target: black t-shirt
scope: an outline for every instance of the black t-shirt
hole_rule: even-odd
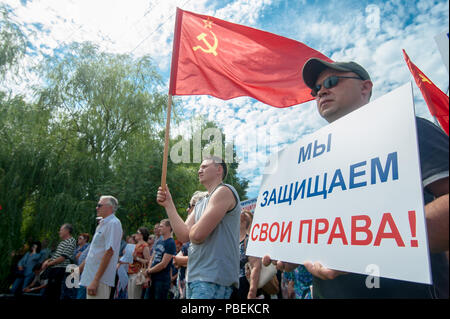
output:
[[[155,256],[153,260],[151,267],[155,266],[162,261],[164,254],[169,254],[175,257],[176,253],[176,245],[174,239],[170,237],[169,239],[159,241],[154,248],[154,252]],[[152,274],[151,277],[152,281],[165,281],[170,282],[170,271],[173,261],[171,259],[167,266],[161,271],[157,273]]]
[[[359,298],[449,298],[449,267],[448,260],[444,252],[436,254],[430,254],[430,259],[432,275],[433,285],[429,285],[384,278],[379,278],[379,288],[367,288],[366,283],[367,275],[357,274],[348,274],[339,276],[333,280],[323,280],[313,277],[313,298],[331,298],[329,299],[344,298],[350,299]],[[423,181],[427,182],[434,176],[448,177],[449,165],[449,138],[443,131],[432,123],[424,119],[416,117],[420,160]],[[424,201],[425,205],[433,200],[435,197],[424,188]]]

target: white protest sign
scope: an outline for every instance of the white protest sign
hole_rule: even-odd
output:
[[[407,84],[374,101],[287,147],[277,154],[277,158],[269,163],[261,184],[247,250],[248,255],[261,257],[268,253],[273,259],[302,264],[306,261],[319,262],[327,268],[363,274],[369,265],[377,265],[381,277],[431,284],[431,278],[421,178],[412,90],[411,84]]]
[[[447,69],[448,72],[449,70],[449,31],[445,31],[435,36],[435,40],[439,49],[442,59]]]

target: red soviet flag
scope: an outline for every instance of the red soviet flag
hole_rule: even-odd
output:
[[[404,57],[409,68],[420,90],[429,109],[431,114],[437,119],[444,131],[449,135],[449,97],[428,79],[418,67],[412,63],[404,49],[403,51]]]
[[[331,60],[319,52],[299,42],[267,32],[232,23],[208,16],[196,14],[177,8],[169,94],[174,95],[211,95],[225,100],[241,96],[248,96],[275,107],[286,107],[302,103],[314,99],[310,94],[310,90],[303,81],[301,74],[302,67],[307,60],[312,57],[320,58],[331,62]]]

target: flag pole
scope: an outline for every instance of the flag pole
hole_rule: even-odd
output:
[[[170,124],[172,101],[172,96],[176,95],[175,90],[175,86],[177,75],[177,69],[179,50],[179,44],[180,40],[181,28],[182,10],[177,7],[176,13],[172,55],[171,68],[168,97],[168,103],[166,124],[165,135],[165,140],[163,160],[162,168],[161,185],[164,192],[166,189],[167,165],[169,148],[170,128]]]
[[[164,147],[163,164],[162,169],[161,186],[164,191],[165,189],[166,184],[167,168],[168,154],[170,131],[171,105],[172,107],[172,95],[168,93],[168,102],[167,115],[165,133],[165,143]]]

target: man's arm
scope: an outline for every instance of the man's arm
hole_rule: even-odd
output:
[[[55,259],[56,260],[51,260],[48,262],[47,263],[47,267],[50,267],[61,263],[65,261],[65,257],[63,256],[61,256]]]
[[[149,267],[147,270],[147,274],[152,274],[157,273],[165,269],[173,257],[175,255],[173,255],[166,253],[165,253],[160,263],[157,264],[152,267]]]
[[[227,187],[219,187],[214,193],[211,197],[205,211],[202,216],[191,228],[189,234],[189,238],[191,242],[195,244],[199,244],[203,242],[213,231],[223,218],[227,212],[235,207],[236,201],[234,196],[231,190]]]
[[[24,289],[24,292],[30,292],[37,291],[43,288],[47,287],[47,283],[41,285],[40,286],[29,288]]]
[[[180,267],[187,267],[188,260],[188,256],[184,256],[182,252],[180,251],[177,255],[173,257],[174,265],[179,268]]]
[[[105,253],[102,258],[99,267],[93,280],[87,289],[87,293],[92,296],[96,295],[97,290],[100,280],[104,273],[114,253],[114,251],[111,246]]]
[[[194,214],[190,214],[185,223],[178,213],[172,199],[169,189],[166,184],[165,192],[160,186],[157,195],[157,200],[158,204],[164,207],[166,211],[168,217],[170,221],[171,226],[176,236],[180,241],[185,242],[189,241],[189,232],[195,221]]]
[[[441,179],[432,183],[426,187],[436,198],[425,206],[425,212],[426,222],[430,252],[435,253],[449,251],[449,177]]]
[[[250,285],[248,294],[247,298],[250,299],[255,299],[257,291],[261,268],[261,258],[253,257],[249,256],[248,259],[249,264],[250,262],[251,268],[250,279],[249,283]]]

